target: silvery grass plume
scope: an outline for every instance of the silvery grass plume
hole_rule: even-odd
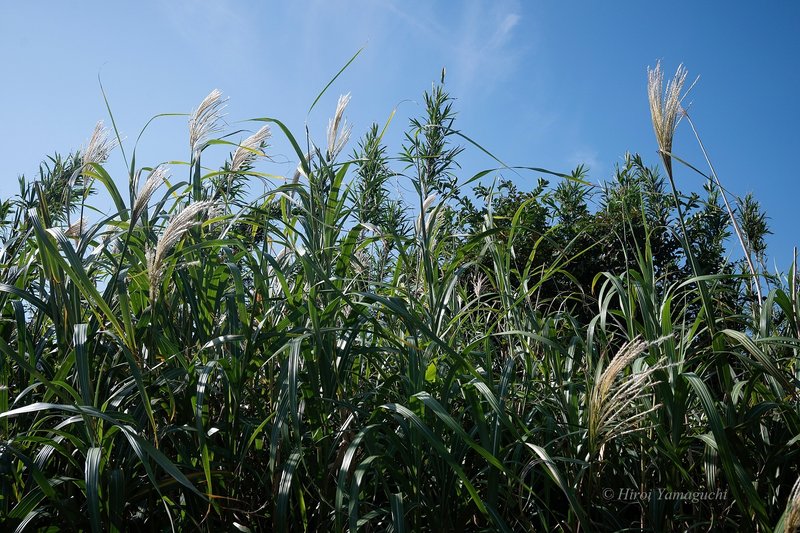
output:
[[[214,133],[221,131],[221,127],[219,123],[223,115],[222,111],[226,107],[225,102],[228,100],[222,98],[222,93],[215,88],[201,103],[199,107],[192,113],[189,119],[189,142],[193,157],[196,157]]]
[[[103,121],[97,121],[91,137],[86,147],[82,152],[80,168],[75,171],[70,178],[69,182],[69,186],[65,188],[64,193],[65,200],[68,198],[79,176],[94,164],[101,164],[107,161],[110,153],[117,145],[117,140],[108,138],[108,132],[104,126]],[[89,188],[88,184],[84,183],[83,187],[85,196]]]
[[[785,512],[784,527],[783,531],[787,533],[792,533],[800,531],[800,478],[797,479],[790,493],[786,507]]]
[[[339,97],[335,114],[333,118],[329,120],[328,130],[327,128],[328,158],[331,160],[337,156],[348,142],[352,128],[343,117],[346,108],[350,100],[350,93]]]
[[[659,407],[658,405],[642,411],[636,411],[636,402],[647,393],[651,382],[650,378],[654,372],[664,367],[661,362],[645,370],[633,373],[626,378],[618,379],[624,370],[647,350],[650,344],[637,338],[624,345],[603,371],[598,366],[598,374],[592,387],[588,392],[588,409],[589,454],[600,451],[606,443],[617,437],[637,430],[639,420]]]
[[[110,153],[117,145],[116,139],[110,139],[102,121],[98,121],[95,127],[92,135],[86,148],[83,152],[82,159],[82,166],[84,169],[91,164],[101,164],[107,161]]]
[[[670,80],[665,90],[663,82],[663,73],[659,60],[653,70],[648,67],[648,95],[653,126],[660,152],[668,174],[672,177],[671,157],[674,133],[683,113],[681,103],[688,92],[681,94],[688,72],[682,64],[678,66],[675,76]]]
[[[144,184],[140,190],[136,192],[131,217],[131,225],[135,224],[138,219],[146,207],[150,199],[155,191],[167,177],[169,173],[169,168],[162,165],[160,165],[152,170]]]
[[[472,275],[472,285],[473,293],[476,299],[479,300],[483,294],[483,290],[484,284],[488,284],[488,279],[486,275],[482,273],[476,273]]]
[[[87,224],[87,220],[82,216],[80,219],[73,223],[68,227],[64,233],[65,236],[72,238],[78,239],[82,236],[86,229]]]
[[[250,164],[258,157],[266,155],[261,151],[272,134],[268,126],[264,126],[254,134],[246,138],[235,151],[232,157],[231,162],[230,169],[232,173],[237,172],[246,165]]]
[[[159,285],[164,274],[165,260],[169,253],[188,231],[201,222],[198,216],[214,207],[215,203],[211,201],[201,201],[190,204],[179,213],[173,216],[160,237],[155,248],[148,250],[147,257],[148,263],[147,267],[150,284],[150,298],[153,303]]]

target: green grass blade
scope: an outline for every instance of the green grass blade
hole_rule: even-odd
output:
[[[91,527],[94,533],[100,533],[103,529],[101,522],[100,486],[100,469],[102,457],[102,448],[96,447],[92,447],[87,452],[86,456],[85,477],[87,501],[88,508]]]
[[[324,94],[327,90],[335,81],[349,66],[358,56],[363,50],[361,47],[347,62],[336,74],[326,85],[322,90],[317,96],[310,107],[308,111],[309,116],[316,105],[320,99]]]

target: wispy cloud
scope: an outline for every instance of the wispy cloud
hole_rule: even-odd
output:
[[[227,51],[234,50],[238,51],[245,48],[248,35],[252,35],[252,20],[246,17],[240,5],[230,0],[174,0],[169,2],[158,3],[159,8],[170,23],[175,35],[199,48],[210,48],[219,46],[218,36],[224,36],[225,47]],[[198,28],[204,31],[198,32]]]
[[[391,2],[383,4],[395,18],[405,24],[422,39],[435,49],[447,68],[453,92],[463,99],[478,92],[485,96],[492,91],[496,83],[505,79],[512,73],[525,49],[514,42],[518,27],[522,21],[521,9],[517,0],[501,0],[495,1],[476,0],[455,6],[448,3],[444,14],[437,6],[415,6],[412,14],[399,4]]]
[[[504,45],[511,36],[512,32],[519,22],[521,18],[517,13],[507,13],[495,31],[489,45],[496,48]]]
[[[570,152],[565,161],[569,169],[573,169],[580,165],[583,165],[588,168],[590,179],[596,181],[602,176],[606,169],[600,158],[600,154],[597,149],[587,146],[582,146]]]
[[[491,2],[476,1],[469,4],[456,28],[454,55],[457,86],[456,91],[466,94],[478,90],[485,93],[491,92],[495,85],[507,78],[517,65],[520,55],[520,50],[513,47],[515,32],[522,19],[516,2],[507,1]]]
[[[421,16],[417,10],[414,14],[409,13],[391,2],[387,2],[381,5],[394,15],[400,18],[405,23],[426,37],[435,41],[445,41],[444,37],[446,33],[446,27],[436,24],[432,22],[433,16]],[[423,9],[431,7],[423,5],[418,7]]]

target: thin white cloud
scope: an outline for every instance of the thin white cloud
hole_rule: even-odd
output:
[[[171,25],[175,33],[185,41],[193,44],[199,48],[219,46],[218,38],[223,35],[226,50],[240,50],[246,46],[246,36],[251,34],[252,23],[245,15],[240,4],[227,0],[173,0],[157,4]]]
[[[516,67],[520,55],[513,45],[515,30],[519,25],[521,18],[515,2],[486,2],[480,1],[471,3],[457,29],[458,36],[455,48],[457,91],[464,95],[478,91],[485,95],[492,92],[495,85],[506,78]]]
[[[491,93],[496,83],[503,80],[512,72],[525,48],[515,45],[514,38],[521,21],[520,8],[517,0],[476,0],[462,4],[446,4],[446,12],[442,11],[441,4],[415,4],[413,12],[407,11],[403,4],[388,2],[380,4],[394,16],[395,20],[404,24],[446,65],[453,93],[464,99],[477,92],[484,96]]]
[[[491,40],[491,46],[496,48],[504,45],[511,36],[514,29],[518,24],[521,18],[517,13],[508,13],[497,28]]]
[[[410,14],[396,5],[392,2],[388,2],[378,4],[385,8],[395,15],[401,18],[407,24],[430,39],[436,42],[443,42],[447,32],[444,26],[438,25],[431,22],[433,18],[432,16],[421,16],[418,11],[414,14]],[[415,9],[422,7],[423,6],[416,6]]]
[[[590,147],[582,147],[572,151],[566,158],[566,163],[570,169],[574,169],[580,165],[584,165],[589,171],[589,178],[593,181],[597,181],[605,170],[604,166],[600,159],[599,151]]]

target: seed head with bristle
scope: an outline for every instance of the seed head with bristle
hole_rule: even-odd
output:
[[[268,126],[264,126],[254,134],[246,138],[235,151],[232,157],[230,166],[231,172],[237,172],[244,166],[250,163],[260,156],[264,155],[262,150],[271,134],[270,130]]]
[[[81,217],[80,219],[73,223],[68,227],[64,233],[66,237],[75,238],[80,238],[83,234],[86,229],[87,223],[85,218]]]
[[[636,410],[636,401],[647,393],[651,383],[650,379],[653,373],[662,368],[664,364],[658,363],[643,371],[633,373],[627,379],[617,380],[623,370],[627,367],[648,349],[649,344],[641,339],[635,339],[623,346],[607,367],[598,376],[588,394],[588,424],[590,450],[597,451],[607,442],[619,436],[636,430],[640,419],[657,408],[656,406],[643,410]]]
[[[83,152],[82,161],[83,167],[93,164],[102,164],[107,160],[110,153],[117,144],[115,139],[109,139],[107,131],[102,121],[98,121],[88,144],[86,148]]]
[[[165,259],[169,253],[188,231],[200,223],[199,215],[212,209],[216,204],[211,201],[203,201],[190,204],[179,213],[173,216],[160,237],[155,248],[149,250],[147,254],[148,264],[148,274],[150,282],[150,291],[151,301],[153,300],[164,273]]]
[[[678,123],[682,116],[683,110],[681,104],[687,93],[681,94],[688,73],[682,64],[678,66],[675,76],[668,83],[665,90],[663,83],[663,72],[659,61],[654,69],[647,68],[648,78],[648,95],[653,126],[660,152],[668,174],[672,176],[671,156],[674,133]]]
[[[347,120],[343,118],[344,112],[350,100],[350,93],[340,96],[334,117],[330,119],[327,132],[328,152],[329,159],[334,159],[341,151],[347,143],[351,134],[352,126],[347,124]]]
[[[488,279],[486,275],[482,273],[475,273],[472,277],[472,286],[474,295],[476,299],[480,299],[483,293],[484,284],[488,284]]]
[[[790,492],[785,512],[784,531],[788,533],[792,533],[800,531],[800,478],[798,478]]]
[[[133,205],[131,220],[131,224],[135,224],[139,217],[146,207],[150,199],[155,191],[167,177],[169,173],[169,168],[162,165],[160,165],[152,170],[141,189],[137,193]]]
[[[226,99],[222,99],[222,93],[215,88],[201,103],[199,107],[191,114],[189,121],[189,142],[193,156],[196,156],[208,141],[211,135],[221,130],[220,121],[223,115]]]

